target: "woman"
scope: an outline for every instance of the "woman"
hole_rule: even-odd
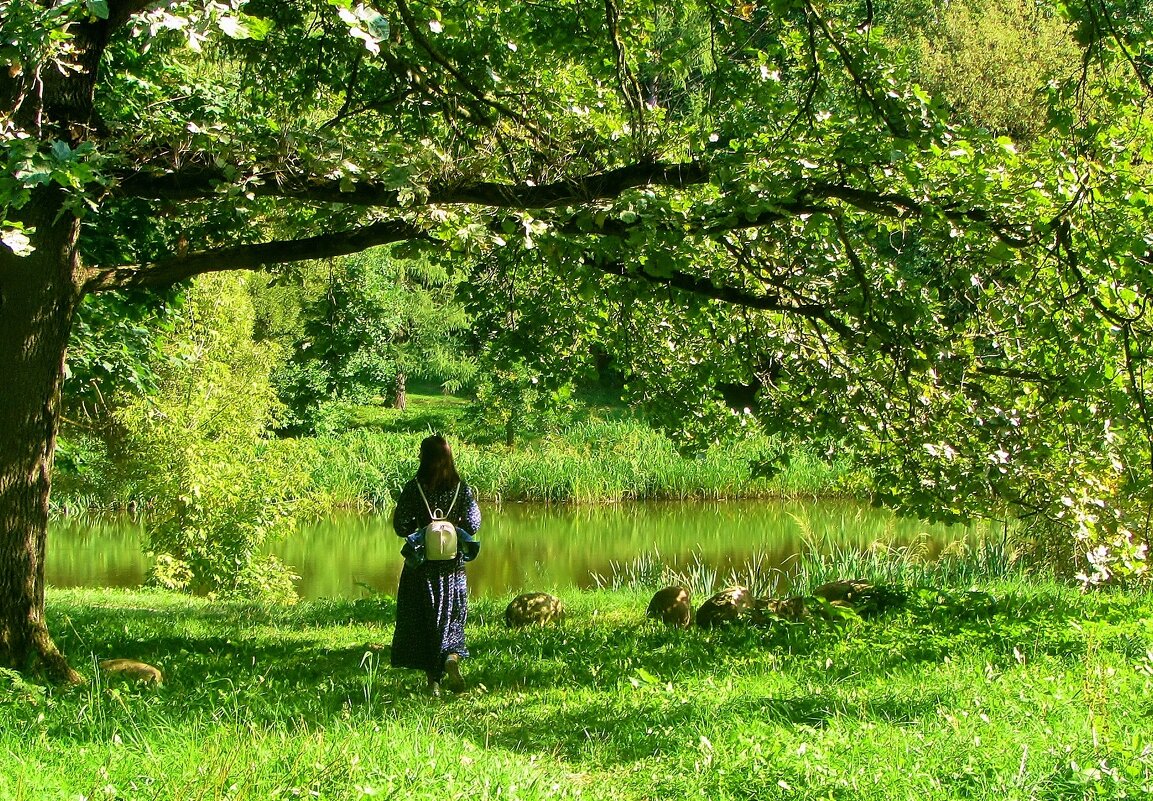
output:
[[[427,676],[429,692],[438,696],[442,678],[450,691],[459,692],[465,689],[458,662],[469,655],[465,642],[465,625],[467,614],[467,589],[464,563],[468,557],[459,551],[454,558],[439,560],[407,559],[400,577],[397,598],[397,620],[391,651],[391,666],[424,670]],[[397,501],[393,521],[394,530],[399,537],[407,538],[426,527],[437,509],[458,529],[458,542],[464,543],[467,535],[474,536],[481,526],[481,513],[470,488],[460,480],[449,445],[442,436],[432,435],[421,441],[420,462],[415,478],[404,484]]]

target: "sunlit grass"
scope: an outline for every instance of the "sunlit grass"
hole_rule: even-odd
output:
[[[509,631],[501,622],[505,599],[477,599],[470,610],[469,694],[437,701],[423,696],[421,676],[386,668],[395,606],[389,596],[273,607],[218,603],[155,592],[55,591],[49,597],[52,629],[72,660],[93,681],[78,689],[41,688],[0,672],[0,800],[87,799],[430,798],[989,799],[1147,798],[1153,793],[1153,598],[1135,593],[1081,594],[1077,589],[1009,574],[969,586],[904,586],[907,601],[874,618],[683,631],[665,629],[644,619],[648,588],[563,593],[569,616],[563,626]],[[95,678],[94,661],[112,656],[141,658],[165,670],[166,683],[155,689]],[[815,581],[827,575],[811,565],[805,573]]]

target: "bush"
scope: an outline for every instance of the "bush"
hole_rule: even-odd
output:
[[[276,355],[270,347],[252,342],[253,311],[243,277],[219,274],[198,278],[188,295],[192,313],[168,344],[169,363],[159,376],[157,391],[121,408],[117,419],[125,427],[130,452],[134,455],[133,476],[138,493],[152,500],[154,514],[148,533],[148,548],[157,560],[152,579],[164,587],[227,596],[284,600],[293,596],[291,572],[263,552],[266,542],[292,528],[303,504],[312,499],[309,474],[300,462],[287,458],[269,458],[262,445],[263,432],[271,425],[279,408],[269,377]]]

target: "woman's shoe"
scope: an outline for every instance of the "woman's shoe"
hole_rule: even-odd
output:
[[[431,697],[438,698],[441,696],[440,682],[431,678],[429,678],[426,690]]]
[[[459,656],[456,654],[450,654],[447,658],[445,664],[445,686],[452,692],[459,693],[465,690],[465,683],[461,675],[459,665]]]

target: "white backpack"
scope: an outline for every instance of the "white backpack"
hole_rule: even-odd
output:
[[[460,487],[458,483],[448,510],[443,513],[440,508],[432,509],[422,488],[417,481],[418,488],[432,521],[424,529],[425,551],[425,559],[432,561],[441,561],[453,559],[457,556],[458,546],[458,539],[455,527],[447,518],[456,502]]]

